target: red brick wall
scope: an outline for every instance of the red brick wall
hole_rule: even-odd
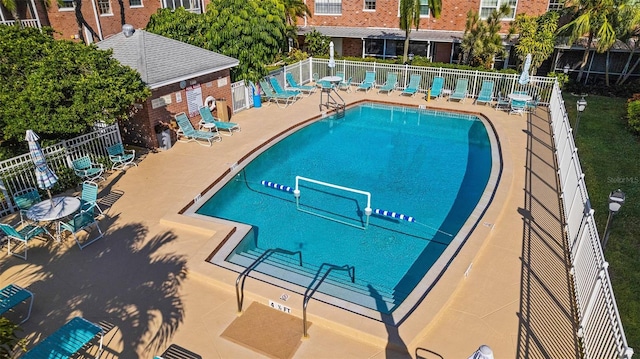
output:
[[[188,108],[186,94],[186,89],[181,89],[179,83],[175,83],[152,91],[151,97],[143,104],[143,108],[138,111],[130,121],[120,123],[123,140],[126,143],[138,145],[149,148],[159,148],[154,128],[160,122],[170,123],[174,115],[181,112],[188,113]],[[229,69],[219,72],[194,78],[187,81],[187,87],[194,81],[199,84],[202,90],[202,96],[203,102],[208,96],[212,96],[217,99],[227,99],[228,113],[232,114],[231,103],[231,82]],[[171,95],[171,104],[152,109],[152,100],[166,95]],[[195,116],[190,119],[194,127],[198,128],[199,116]],[[218,80],[226,78],[226,84],[218,88]],[[180,93],[182,100],[181,102],[176,102],[176,93]],[[172,135],[174,142],[176,136]]]
[[[342,15],[338,16],[328,15],[319,15],[315,14],[307,19],[308,26],[334,26],[357,27],[370,27],[399,28],[399,0],[376,0],[376,11],[363,11],[364,0],[342,0]],[[467,12],[471,10],[478,12],[480,8],[480,0],[443,0],[442,13],[439,19],[428,17],[421,19],[419,29],[424,30],[451,30],[464,31]],[[547,11],[548,0],[520,0],[516,10],[517,14],[524,13],[531,15],[539,15]],[[316,0],[308,0],[307,4],[313,13]]]
[[[48,15],[51,26],[56,30],[58,38],[63,38],[67,39],[76,38],[79,30],[76,22],[75,11],[72,9],[59,10],[57,2],[53,1],[48,11]],[[142,1],[143,7],[139,8],[135,7],[131,9],[129,0],[123,0],[125,8],[125,21],[136,29],[140,29],[146,27],[150,17],[160,6],[160,1],[156,0],[151,1],[147,0]],[[98,15],[102,32],[103,39],[122,31],[121,16],[120,7],[117,0],[111,0],[111,6],[113,15]],[[82,3],[82,12],[83,16],[89,25],[98,33],[99,32],[93,7],[90,1],[84,0]],[[93,40],[97,42],[98,38]]]

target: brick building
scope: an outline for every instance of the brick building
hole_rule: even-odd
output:
[[[156,134],[157,125],[161,123],[170,123],[174,114],[182,112],[187,113],[196,127],[199,120],[198,109],[204,105],[209,105],[207,98],[218,104],[216,110],[220,113],[229,110],[221,108],[222,99],[231,99],[231,88],[230,69],[238,65],[238,60],[207,50],[145,31],[125,27],[123,31],[98,43],[97,46],[102,49],[113,49],[113,58],[139,72],[142,79],[152,91],[152,95],[143,103],[136,104],[136,112],[132,119],[119,123],[124,142],[151,148],[162,147]]]

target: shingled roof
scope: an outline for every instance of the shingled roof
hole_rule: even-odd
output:
[[[98,48],[105,50],[113,48],[113,57],[121,63],[139,71],[142,80],[153,89],[203,75],[235,67],[239,64],[238,60],[224,55],[162,36],[147,32],[143,30],[135,30],[132,35],[128,37],[122,32],[97,43]]]

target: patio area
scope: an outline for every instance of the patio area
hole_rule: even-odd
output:
[[[6,247],[0,253],[0,285],[17,284],[35,293],[33,310],[19,335],[27,337],[29,348],[75,316],[81,316],[107,329],[101,358],[153,358],[174,343],[204,358],[253,358],[265,356],[220,336],[237,319],[234,286],[236,274],[207,263],[206,259],[234,228],[178,214],[184,207],[254,149],[301,122],[319,116],[319,92],[282,109],[273,104],[237,113],[232,118],[243,130],[208,148],[192,143],[177,143],[168,151],[144,154],[136,167],[112,173],[100,186],[100,196],[110,202],[100,223],[106,236],[80,252],[71,237],[61,243],[30,241],[29,261],[7,256]],[[467,99],[464,103],[399,96],[398,90],[389,95],[365,91],[339,92],[348,104],[369,100],[483,114],[491,123],[500,143],[503,166],[499,186],[487,211],[453,262],[408,320],[398,326],[387,325],[311,300],[309,338],[301,341],[292,358],[467,358],[483,343],[491,347],[496,358],[526,358],[530,357],[579,358],[566,243],[563,237],[554,153],[546,108],[538,108],[534,115],[510,115]],[[269,298],[278,298],[283,290],[271,287],[268,297],[252,293],[252,289],[267,286],[249,278],[245,293],[245,309],[255,302],[267,305]],[[287,302],[296,318],[302,317],[300,294]],[[2,222],[16,221],[17,215]],[[260,327],[265,332],[276,328]]]

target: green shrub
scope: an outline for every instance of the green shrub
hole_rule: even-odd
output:
[[[51,190],[52,194],[62,193],[71,188],[75,188],[82,180],[77,176],[73,170],[67,167],[62,167],[55,170],[55,174],[56,173],[58,180]]]
[[[639,95],[634,95],[634,98],[630,99],[627,105],[627,118],[628,124],[631,130],[636,134],[640,133],[640,99],[638,99]]]
[[[13,323],[9,320],[0,316],[0,358],[11,358],[16,345],[20,345],[24,351],[25,345],[24,340],[20,340],[15,333],[20,330],[19,326]]]

